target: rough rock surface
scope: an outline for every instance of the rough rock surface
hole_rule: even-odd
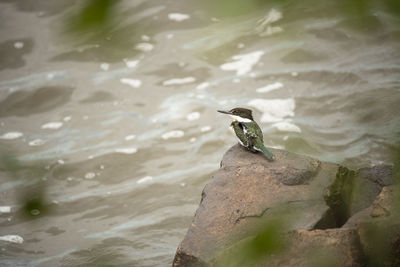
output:
[[[178,247],[173,264],[175,266],[219,266],[218,259],[225,253],[235,253],[235,247],[254,233],[254,229],[261,229],[267,221],[278,219],[285,222],[285,233],[282,234],[289,244],[283,253],[268,258],[268,266],[306,266],[309,262],[309,251],[318,248],[331,252],[339,258],[338,266],[362,266],[364,260],[369,259],[364,254],[362,246],[368,246],[368,237],[360,242],[361,231],[359,227],[362,222],[384,216],[389,217],[395,213],[385,209],[393,194],[387,192],[395,191],[386,187],[394,182],[392,169],[386,166],[370,168],[353,171],[335,164],[321,162],[315,159],[281,150],[272,149],[277,159],[271,163],[261,153],[251,153],[237,144],[226,152],[221,163],[221,168],[204,188],[200,205],[184,239]],[[396,250],[396,238],[390,245],[392,250]]]
[[[364,266],[363,253],[359,250],[360,244],[356,231],[352,229],[346,229],[334,230],[330,229],[328,230],[315,230],[311,231],[303,230],[298,230],[288,233],[287,237],[290,241],[290,242],[284,253],[265,259],[262,266],[305,266],[326,266],[328,261],[330,266],[350,266],[354,267],[359,266]]]

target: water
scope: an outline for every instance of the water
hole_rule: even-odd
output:
[[[2,154],[0,196],[0,265],[5,266],[166,266],[171,264],[177,246],[184,236],[199,202],[203,187],[218,168],[223,153],[237,141],[228,128],[229,119],[215,110],[243,106],[251,106],[264,132],[267,145],[354,167],[390,163],[400,118],[399,41],[398,19],[378,9],[361,24],[337,8],[303,5],[294,10],[265,7],[232,17],[219,17],[195,2],[181,1],[124,1],[115,11],[113,24],[100,37],[89,33],[71,36],[64,32],[64,22],[79,6],[68,1],[37,1],[31,5],[21,1],[1,1],[0,70],[0,145]],[[23,216],[23,202],[39,197],[39,205],[28,209],[29,216]],[[17,161],[9,159],[12,154]]]

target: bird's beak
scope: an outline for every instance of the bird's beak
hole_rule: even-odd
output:
[[[221,113],[226,114],[232,115],[233,114],[229,111],[217,110],[217,111]]]

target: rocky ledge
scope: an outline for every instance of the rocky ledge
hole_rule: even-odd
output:
[[[354,171],[336,164],[322,162],[316,159],[276,149],[272,149],[276,157],[275,161],[269,162],[260,154],[251,153],[239,145],[235,145],[226,152],[221,163],[221,167],[204,189],[199,207],[185,237],[178,247],[172,266],[249,266],[249,264],[257,266],[319,266],[323,263],[338,266],[400,266],[400,233],[399,200],[400,187],[395,182],[395,175],[391,166],[377,166]]]

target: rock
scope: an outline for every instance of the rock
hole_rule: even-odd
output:
[[[324,189],[333,182],[337,168],[336,164],[322,163],[318,160],[281,150],[272,149],[276,157],[276,161],[270,162],[261,153],[251,153],[238,144],[227,151],[223,158],[220,169],[213,177],[203,190],[201,202],[191,226],[184,239],[179,246],[174,261],[174,266],[195,266],[211,262],[217,252],[229,247],[237,241],[248,236],[248,231],[259,226],[265,219],[284,218],[284,221],[291,222],[286,228],[291,229],[313,229],[329,210],[323,198]]]
[[[399,204],[400,200],[398,197],[400,194],[400,189],[399,185],[393,185],[391,186],[384,187],[379,195],[374,201],[372,206],[371,215],[373,217],[387,217],[393,215],[394,217],[398,217],[399,215],[399,209],[396,209],[400,206],[395,206]]]
[[[374,243],[370,237],[368,228],[361,227],[367,223],[375,225],[377,220],[385,220],[393,236],[385,246],[391,254],[400,250],[400,239],[397,233],[397,227],[393,219],[395,213],[391,204],[398,194],[396,188],[390,186],[395,180],[392,168],[388,166],[379,166],[353,171],[336,164],[321,162],[315,159],[281,150],[271,149],[277,158],[272,163],[259,153],[252,153],[239,145],[235,145],[225,153],[220,168],[203,190],[199,207],[185,237],[178,247],[172,266],[250,266],[254,265],[269,266],[308,266],[317,263],[318,259],[326,260],[329,255],[338,256],[328,260],[335,266],[364,266],[365,262],[373,264]],[[400,257],[387,257],[387,263],[396,262]],[[281,239],[285,241],[285,248],[280,243]]]
[[[359,169],[356,173],[356,177],[354,185],[351,207],[350,208],[350,216],[364,209],[369,207],[374,200],[380,193],[383,187],[386,186],[391,185],[395,183],[395,176],[393,172],[393,167],[385,165],[380,165],[369,168],[365,168]]]
[[[270,266],[274,267],[285,266],[326,266],[327,262],[331,266],[363,266],[364,259],[360,243],[357,232],[353,229],[330,229],[328,230],[297,230],[291,231],[285,234],[286,245],[277,253],[272,254],[262,258],[249,257],[249,255],[242,255],[248,245],[243,243],[235,246],[227,250],[216,260],[210,266],[228,266],[232,267],[247,266]]]
[[[352,171],[345,167],[341,166],[339,167],[334,182],[325,190],[324,199],[331,209],[331,216],[336,220],[336,227],[340,227],[351,217],[364,209],[369,207],[385,185],[393,184],[395,180],[392,167],[383,165],[369,168],[364,168],[357,171]]]
[[[349,220],[343,227],[349,229],[351,228],[356,230],[359,236],[361,245],[365,255],[366,263],[370,266],[400,266],[400,184],[393,185],[384,187],[371,206],[352,217]]]
[[[352,229],[330,229],[328,230],[311,230],[313,231],[300,230],[294,231],[288,235],[289,245],[281,253],[266,260],[262,266],[325,266],[329,261],[329,266],[350,266],[354,267],[359,266],[363,266],[363,254],[361,249],[360,251],[360,242],[356,231]]]
[[[394,221],[400,219],[400,184],[395,185],[387,186],[382,189],[380,193],[373,202],[371,206],[353,215],[343,226],[343,228],[356,228],[362,223],[376,223],[386,219],[389,221]]]

